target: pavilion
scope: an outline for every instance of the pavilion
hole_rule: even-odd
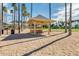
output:
[[[31,18],[27,21],[27,25],[28,24],[30,28],[30,32],[36,34],[42,33],[43,31],[43,29],[41,29],[43,25],[48,25],[48,34],[50,34],[50,30],[49,25],[53,22],[55,22],[41,15],[39,15],[33,18]]]

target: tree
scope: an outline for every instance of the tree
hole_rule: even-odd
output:
[[[12,22],[14,19],[13,10],[10,10],[10,12],[12,15]],[[12,30],[13,28],[13,23],[12,25]]]
[[[0,11],[0,36],[2,33],[2,21],[3,19],[2,18],[3,16],[1,12],[2,12],[2,7],[3,9],[2,3],[0,3],[0,7],[1,5],[0,9],[1,13]]]
[[[49,3],[49,18],[51,21],[51,3]],[[50,31],[51,33],[51,22],[49,25],[49,30],[48,35]]]
[[[7,7],[4,6],[3,8],[4,16],[3,16],[6,20],[7,21],[7,11],[8,11]],[[5,16],[5,17],[4,16]]]
[[[27,13],[26,16],[29,17],[30,15],[30,13]]]
[[[71,23],[72,19],[72,3],[70,3],[70,12],[69,23],[69,35],[73,34],[72,33],[72,29],[71,31],[72,25],[71,27],[72,21]]]
[[[4,33],[3,26],[3,2],[2,5],[2,35]]]
[[[5,22],[7,22],[7,14],[8,10],[7,7],[3,6],[5,7],[2,8],[4,13],[2,14],[4,14],[3,17],[5,18]],[[7,31],[7,35],[8,33],[8,26],[6,27]],[[8,24],[7,23],[7,25],[8,25]]]
[[[16,3],[12,3],[13,8],[14,12],[14,33],[15,31],[15,26],[16,28],[15,24],[16,18],[15,20],[16,14],[15,16],[17,9],[17,4]]]
[[[33,12],[32,8],[33,4],[31,2],[31,19],[32,17],[32,10]]]
[[[67,3],[65,3],[65,34],[67,31]]]
[[[25,22],[27,14],[26,7],[25,3],[24,2],[22,5],[22,15],[24,19]],[[23,25],[23,18],[21,21],[21,29]]]
[[[20,33],[20,15],[21,17],[20,12],[20,3],[18,3],[18,33]]]

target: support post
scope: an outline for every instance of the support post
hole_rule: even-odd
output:
[[[48,35],[50,35],[50,30],[51,32],[50,28],[50,24],[48,24]]]
[[[34,34],[36,34],[36,24],[34,22]]]

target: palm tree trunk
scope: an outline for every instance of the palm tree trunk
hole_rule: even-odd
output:
[[[23,31],[23,21],[24,17],[22,15],[21,24],[21,31]]]
[[[69,24],[69,35],[73,34],[72,33],[71,29],[72,25],[71,27],[72,21],[72,3],[70,3],[70,13]]]
[[[2,28],[2,13],[0,15],[0,35],[2,34],[2,30],[1,32]],[[0,6],[2,6],[2,3],[0,3]],[[0,7],[1,11],[2,11],[2,7]]]
[[[51,20],[51,3],[49,3],[49,20]],[[51,30],[51,23],[49,23],[49,27],[48,34],[50,34]]]
[[[20,3],[18,3],[18,33],[20,33]]]
[[[33,4],[31,2],[31,19],[32,17],[32,11],[33,9],[32,8]]]
[[[23,10],[21,8],[21,32],[22,30],[22,12]],[[21,5],[21,7],[22,7],[22,6]]]
[[[6,34],[8,34],[8,26],[7,15],[6,16],[6,23],[7,25]]]
[[[14,13],[12,13],[12,21],[14,21]],[[12,30],[14,30],[14,23],[12,23]]]
[[[2,35],[4,33],[3,26],[3,2],[2,5]]]
[[[24,27],[25,25],[26,16],[24,16],[23,28],[24,29],[26,28]]]
[[[67,33],[67,4],[65,2],[65,33]]]
[[[22,19],[23,19],[21,14],[21,32],[22,30]]]
[[[6,19],[5,12],[3,12],[3,24],[4,32],[5,34],[5,29],[4,24],[5,26],[4,22],[5,24],[5,17]]]
[[[14,34],[15,32],[15,9],[14,11]]]

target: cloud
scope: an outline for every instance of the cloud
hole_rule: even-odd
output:
[[[77,19],[78,21],[79,17],[79,4],[75,3],[73,3],[72,6],[72,19],[75,20]],[[63,19],[64,21],[65,17],[65,9],[64,6],[61,10],[60,8],[59,11],[52,16],[57,16],[57,19]],[[70,6],[71,5],[67,4],[67,16],[69,20],[69,15],[70,11],[69,10]]]
[[[3,6],[8,6],[8,3],[4,3]]]

